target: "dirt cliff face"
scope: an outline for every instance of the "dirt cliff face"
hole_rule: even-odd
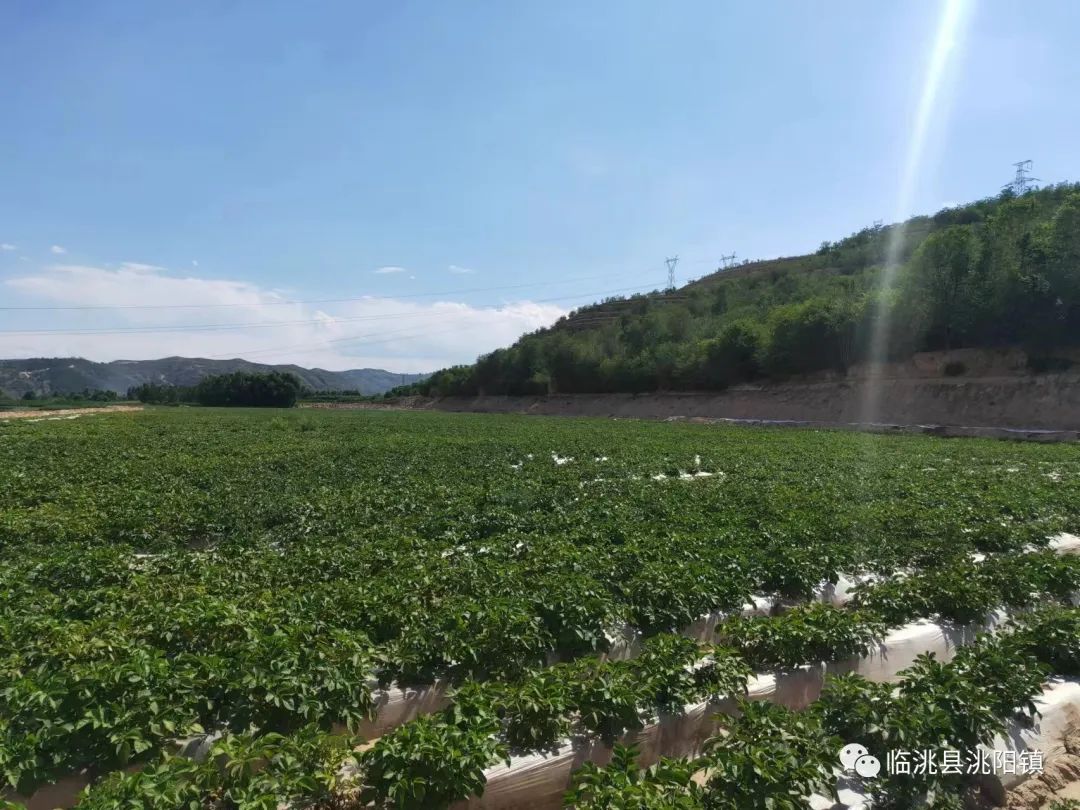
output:
[[[1041,431],[1080,431],[1080,358],[1067,353],[1054,353],[1057,365],[1076,364],[1064,372],[1035,373],[1022,350],[960,350],[917,355],[909,360],[875,369],[856,366],[844,373],[831,373],[790,381],[736,386],[719,393],[578,394],[535,397],[487,396],[431,400],[414,397],[388,405],[446,410],[640,418],[730,419],[756,421],[784,421],[830,425],[852,425],[867,421],[866,402],[873,386],[876,406],[870,422],[910,426],[923,425]]]
[[[1058,757],[1040,776],[1027,780],[1008,794],[1006,804],[1007,810],[1048,810],[1056,800],[1072,799],[1080,801],[1080,714],[1074,707],[1071,712],[1074,716],[1072,730],[1066,734],[1064,741],[1065,752]]]
[[[855,424],[864,421],[865,386],[848,383],[814,383],[735,388],[721,394],[571,395],[540,397],[499,397],[449,398],[432,402],[426,407],[447,410],[638,418],[693,418],[804,422],[831,425]],[[1080,384],[1043,379],[1032,381],[942,381],[882,380],[877,411],[872,422],[888,424],[1011,428],[1023,430],[1080,430]]]

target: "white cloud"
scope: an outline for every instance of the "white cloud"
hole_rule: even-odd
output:
[[[63,255],[67,253],[67,249],[59,245],[52,245],[50,248],[50,252],[55,255]]]
[[[192,267],[196,267],[196,269],[199,265],[198,261],[193,259],[191,262]]]
[[[135,262],[122,262],[120,265],[121,270],[139,273],[164,272],[166,268],[159,266]]]
[[[8,243],[0,243],[0,251],[13,251],[17,249],[16,245]]]
[[[141,326],[159,324],[191,323],[199,319],[202,310],[181,308],[192,305],[209,303],[226,304],[233,320],[250,314],[247,310],[255,310],[282,300],[281,296],[244,282],[228,281],[169,275],[161,268],[135,262],[124,262],[116,269],[77,265],[52,265],[33,275],[14,278],[3,282],[9,289],[30,297],[42,305],[94,307],[111,307],[166,306],[178,309],[127,309],[122,316],[127,322],[118,326]],[[37,328],[50,328],[53,324],[44,324]],[[69,328],[62,324],[56,328]]]
[[[393,274],[406,272],[406,268],[399,266],[383,266],[371,271],[376,274]]]
[[[254,361],[336,369],[374,367],[403,372],[427,371],[473,360],[480,354],[511,343],[522,334],[546,326],[567,313],[565,309],[549,303],[514,301],[481,307],[454,301],[429,302],[371,297],[318,308],[290,302],[279,293],[245,282],[180,275],[130,261],[114,269],[77,265],[57,265],[2,282],[5,304],[33,306],[61,306],[160,307],[43,313],[39,311],[5,319],[5,329],[79,329],[170,328],[193,325],[230,325],[230,329],[126,332],[110,334],[0,334],[0,357],[60,356],[77,355],[95,360],[148,359],[174,355],[212,357],[246,357]],[[180,306],[205,303],[228,304],[212,308]]]
[[[459,266],[451,264],[448,268],[449,272],[455,274],[472,274],[476,272],[474,269]]]

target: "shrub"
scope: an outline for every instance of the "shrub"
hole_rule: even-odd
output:
[[[1072,367],[1073,363],[1069,358],[1044,355],[1032,355],[1027,358],[1027,364],[1028,369],[1035,373],[1049,373],[1066,371]]]
[[[960,376],[966,373],[967,369],[965,364],[960,361],[950,361],[945,364],[943,368],[944,375],[951,377]]]

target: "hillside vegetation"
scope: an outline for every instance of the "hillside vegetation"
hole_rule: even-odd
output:
[[[525,336],[512,346],[480,357],[474,365],[447,368],[414,385],[395,390],[432,395],[640,392],[658,390],[717,390],[752,379],[778,379],[820,370],[842,370],[869,357],[874,325],[882,318],[888,359],[902,359],[920,351],[966,347],[1023,346],[1041,368],[1053,363],[1052,350],[1080,343],[1080,184],[1061,184],[1017,197],[1010,193],[914,218],[899,225],[868,227],[838,242],[824,242],[815,254],[755,263],[711,275],[677,290],[609,300],[578,311],[549,328]],[[894,284],[884,293],[879,285],[890,241],[902,235]]]

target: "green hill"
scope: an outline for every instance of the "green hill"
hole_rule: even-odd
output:
[[[322,369],[309,369],[293,365],[268,365],[240,359],[224,360],[176,357],[140,361],[120,360],[104,363],[90,361],[82,358],[69,357],[0,360],[0,393],[18,397],[29,391],[42,395],[81,391],[85,389],[110,390],[122,394],[132,387],[147,383],[157,383],[180,386],[193,386],[206,376],[232,373],[237,371],[252,372],[278,371],[292,373],[308,388],[314,391],[355,390],[365,394],[379,394],[402,382],[411,383],[423,378],[422,374],[400,374],[378,369],[358,369],[343,371],[329,371]]]
[[[513,346],[484,355],[473,365],[441,370],[422,382],[395,391],[435,395],[639,392],[658,390],[714,390],[752,379],[772,379],[847,366],[868,358],[875,328],[886,337],[887,359],[903,359],[918,351],[967,347],[1022,346],[1035,356],[1080,343],[1080,184],[1061,184],[1015,197],[1010,193],[914,218],[898,225],[869,227],[836,242],[824,242],[815,254],[750,263],[704,277],[677,290],[612,299],[578,310],[549,328],[522,337]],[[891,242],[897,242],[894,284],[882,293],[881,277]]]

